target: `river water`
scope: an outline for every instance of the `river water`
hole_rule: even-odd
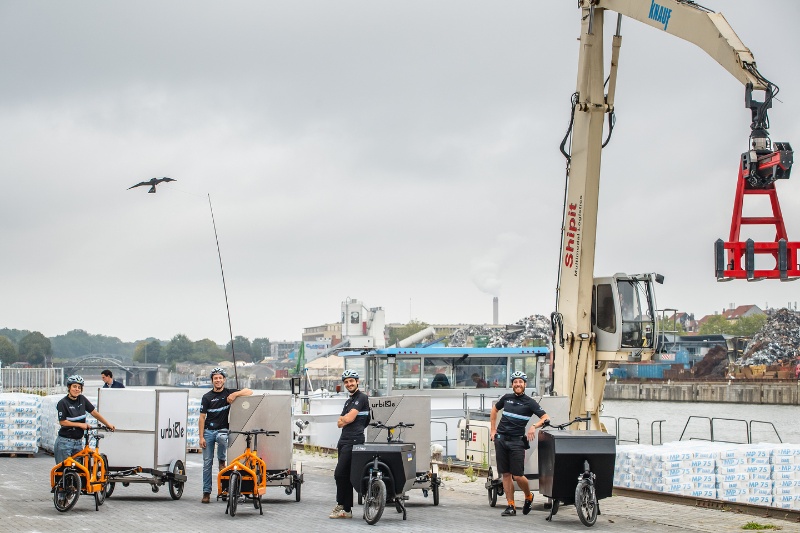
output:
[[[784,443],[800,444],[800,409],[796,406],[783,406],[752,404],[637,401],[633,400],[605,400],[601,420],[611,433],[615,433],[615,424],[619,427],[620,444],[626,444],[638,437],[641,444],[651,444],[651,423],[657,420],[665,420],[661,425],[661,443],[678,441],[683,433],[683,440],[710,439],[710,424],[708,418],[715,418],[713,425],[715,441],[747,443],[747,422],[758,421],[751,424],[752,442],[779,442],[776,431]],[[658,423],[654,429],[655,444],[659,443]]]

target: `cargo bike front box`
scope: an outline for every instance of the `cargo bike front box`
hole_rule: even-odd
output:
[[[107,455],[109,463],[109,483],[107,487],[107,498],[113,492],[117,483],[127,486],[131,483],[148,483],[155,494],[163,484],[167,484],[171,498],[177,501],[182,496],[186,475],[186,434],[189,390],[183,389],[154,389],[126,388],[122,389],[102,388],[98,390],[98,409],[106,419],[115,425],[116,431],[107,433],[103,443],[103,452]]]
[[[301,486],[303,482],[302,464],[298,462],[293,464],[292,397],[289,392],[281,392],[258,394],[236,398],[230,408],[229,422],[231,431],[249,431],[259,429],[279,432],[273,436],[258,435],[256,454],[266,462],[267,474],[266,487],[283,487],[286,495],[294,493],[296,502],[301,501]],[[229,438],[227,455],[229,463],[244,452],[246,443],[245,435],[232,433]],[[227,491],[228,478],[223,476],[220,480],[222,490]]]

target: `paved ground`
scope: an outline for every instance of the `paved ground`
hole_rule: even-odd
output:
[[[356,507],[353,520],[332,520],[326,517],[335,503],[332,497],[335,491],[332,475],[335,459],[299,454],[299,458],[304,461],[305,483],[302,490],[302,502],[295,502],[294,495],[286,496],[281,488],[268,488],[263,516],[250,506],[241,505],[235,518],[225,515],[225,503],[200,504],[202,459],[196,454],[187,455],[188,480],[182,500],[172,501],[165,486],[158,494],[153,494],[148,484],[133,484],[126,488],[118,485],[113,496],[95,513],[92,497],[81,496],[74,509],[66,513],[55,511],[49,489],[49,470],[55,464],[52,457],[42,454],[32,458],[0,457],[0,533],[87,531],[148,532],[252,531],[253,527],[278,527],[282,531],[335,531],[371,530]],[[533,528],[537,531],[586,531],[572,506],[562,508],[551,523],[546,522],[542,499],[537,495],[532,514],[501,519],[501,501],[496,508],[489,507],[482,480],[470,482],[460,474],[442,472],[446,482],[437,508],[417,490],[411,492],[406,522],[389,507],[375,528],[403,531],[488,531],[494,528]],[[602,513],[593,529],[597,531],[675,532],[692,531],[722,532],[742,531],[742,526],[750,521],[780,525],[783,531],[800,533],[800,524],[774,519],[748,517],[726,512],[619,497],[602,500]]]

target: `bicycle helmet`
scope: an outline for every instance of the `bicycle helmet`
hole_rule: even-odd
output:
[[[521,379],[527,383],[527,376],[524,372],[518,371],[514,371],[516,372],[511,373],[510,378],[512,382],[512,384],[515,379]]]
[[[215,374],[219,374],[223,376],[225,379],[227,376],[225,370],[219,367],[215,367],[215,368],[211,370],[209,377],[212,378]]]
[[[360,380],[359,375],[356,371],[348,369],[343,372],[341,376],[342,381],[347,380],[345,379],[352,378],[358,380]]]
[[[67,387],[69,387],[73,384],[79,384],[82,388],[84,385],[84,379],[79,375],[72,375],[67,378],[66,383]]]

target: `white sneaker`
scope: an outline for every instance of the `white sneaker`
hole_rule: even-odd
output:
[[[339,518],[338,514],[342,511],[343,511],[343,506],[341,505],[336,505],[329,516],[331,518]]]
[[[345,511],[344,508],[336,513],[332,513],[329,518],[343,518],[347,519],[352,518],[352,512]]]

